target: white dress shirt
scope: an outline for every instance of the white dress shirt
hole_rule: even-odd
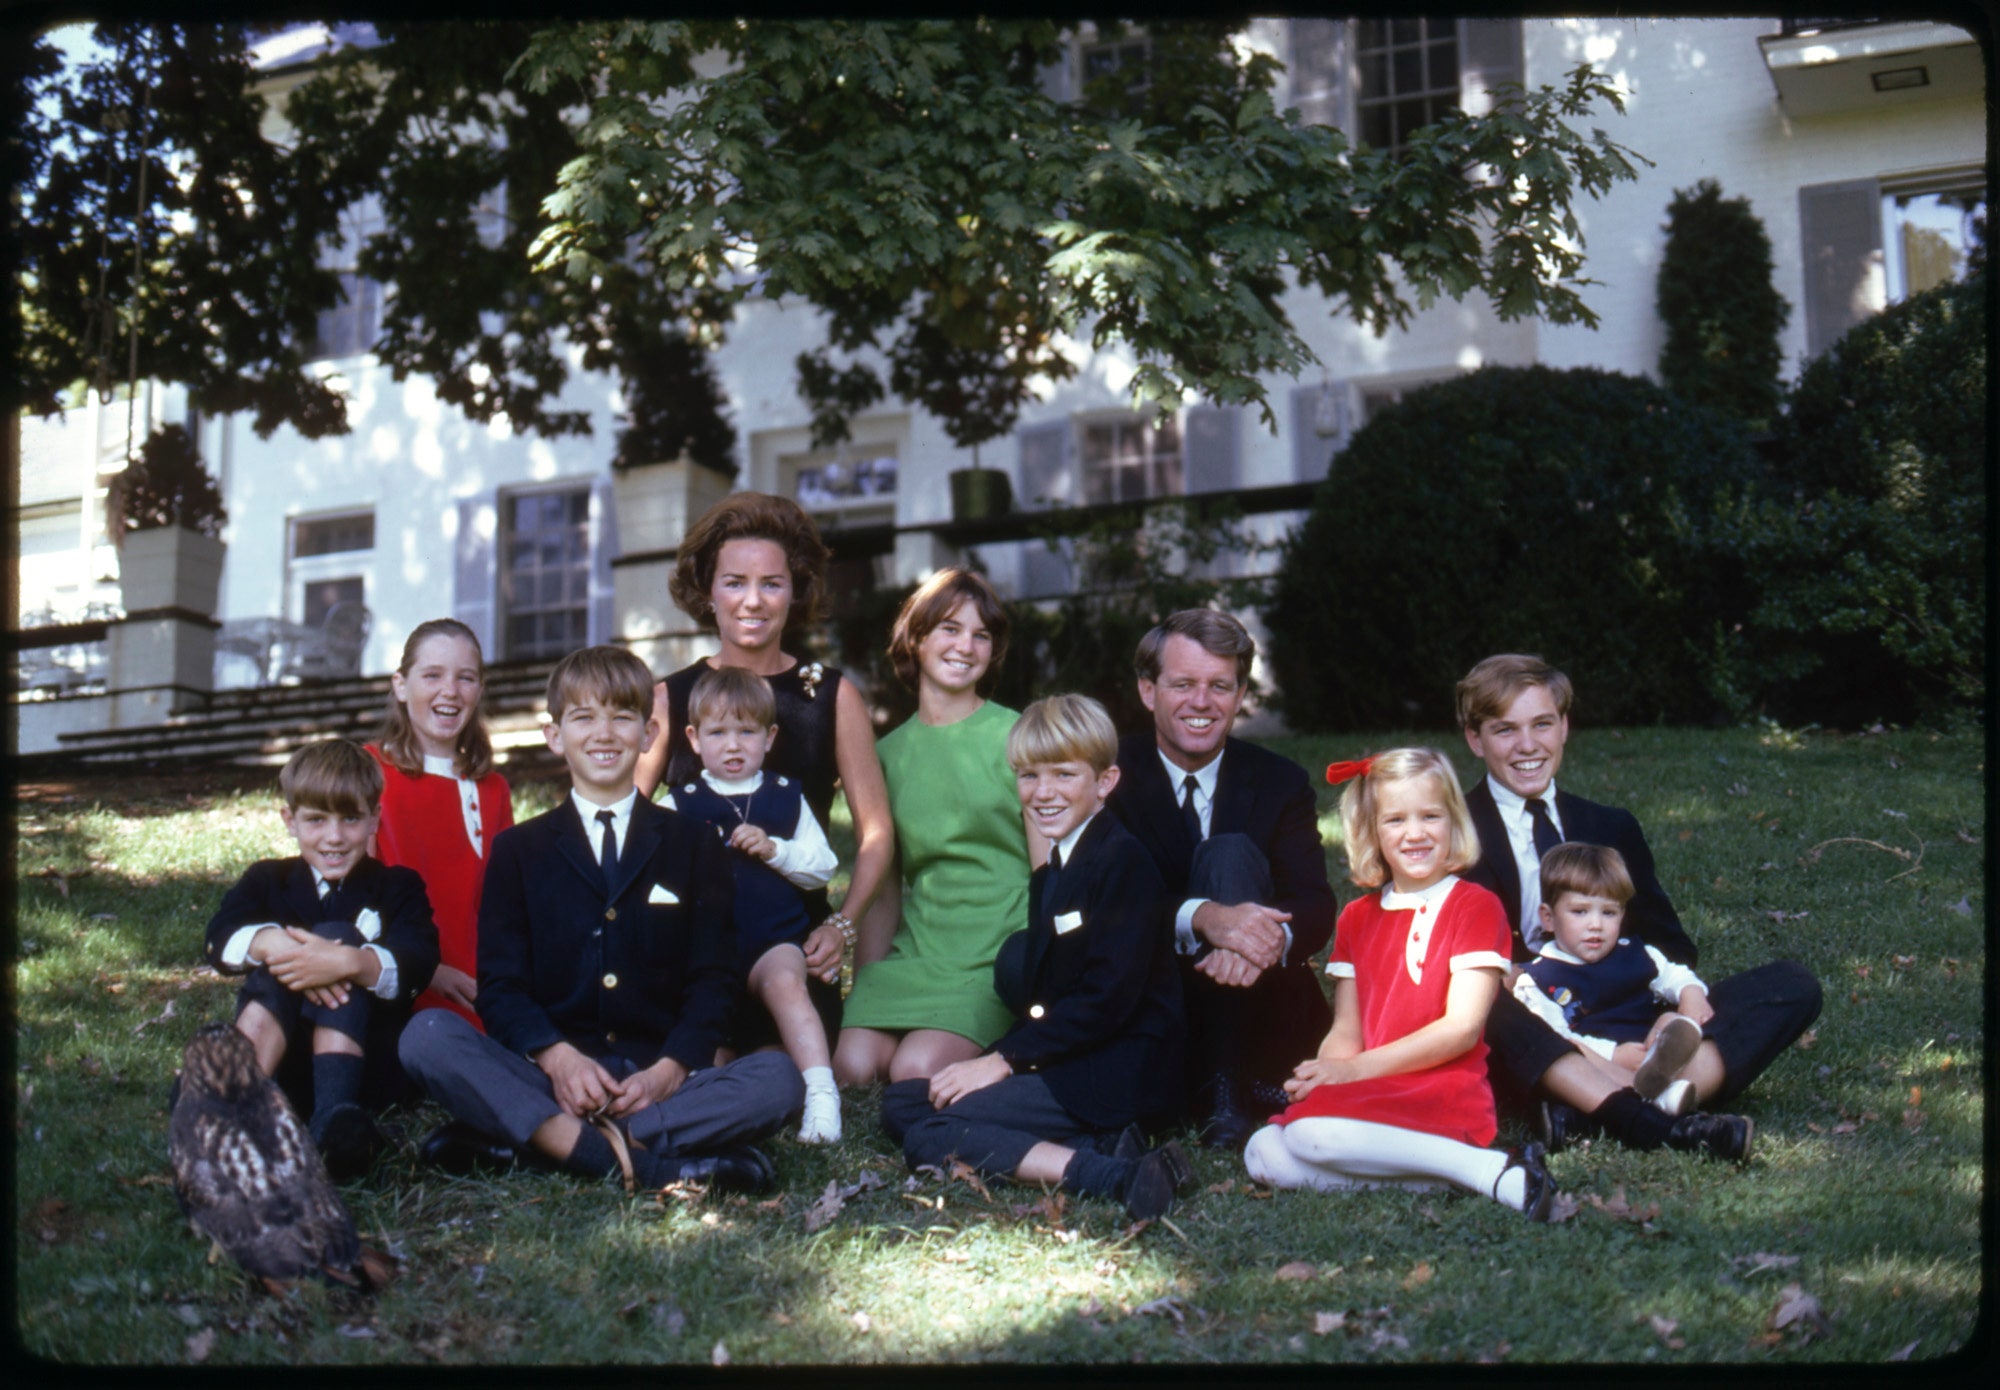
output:
[[[1540,923],[1540,860],[1533,843],[1533,817],[1522,797],[1502,785],[1488,773],[1486,782],[1502,821],[1517,868],[1521,887],[1520,927],[1523,941],[1534,950],[1547,938]],[[1552,780],[1540,797],[1560,838],[1565,836],[1556,806],[1556,788]]]
[[[587,840],[595,857],[601,848],[602,827],[596,818],[599,811],[607,810],[612,813],[612,829],[616,848],[621,858],[637,795],[636,789],[617,802],[607,806],[602,806],[585,798],[572,788],[572,800],[583,823]]]

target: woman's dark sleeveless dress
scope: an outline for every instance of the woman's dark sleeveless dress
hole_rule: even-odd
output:
[[[773,689],[779,733],[764,767],[766,775],[784,775],[800,783],[805,799],[831,838],[830,810],[838,780],[835,734],[836,697],[843,674],[836,668],[802,660],[787,671],[766,678]],[[664,786],[682,786],[696,778],[703,768],[686,735],[689,701],[695,682],[712,664],[703,658],[660,681],[668,693],[668,754]],[[775,1025],[762,1005],[747,992],[729,1030],[729,1045],[741,1054],[778,1041]],[[842,1006],[839,986],[808,975],[809,993],[832,1040],[839,1031]],[[825,889],[803,894],[815,927],[831,909]]]

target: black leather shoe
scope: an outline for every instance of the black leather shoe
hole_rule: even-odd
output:
[[[1515,1168],[1523,1169],[1525,1178],[1525,1194],[1522,1212],[1532,1222],[1548,1222],[1552,1200],[1558,1188],[1546,1168],[1546,1152],[1542,1144],[1532,1141],[1512,1153],[1502,1175]]]
[[[1255,1127],[1242,1109],[1236,1077],[1220,1072],[1214,1075],[1203,1088],[1207,1104],[1207,1112],[1201,1128],[1201,1140],[1205,1147],[1242,1151]]]
[[[419,1146],[419,1156],[422,1162],[454,1176],[465,1176],[477,1171],[504,1171],[513,1165],[517,1157],[515,1149],[505,1141],[492,1138],[463,1121],[453,1120],[433,1131],[422,1140]]]
[[[1550,1100],[1541,1102],[1538,1117],[1541,1140],[1548,1154],[1558,1153],[1591,1136],[1594,1131],[1584,1113],[1563,1102]]]
[[[1169,1151],[1179,1147],[1171,1142],[1139,1160],[1123,1187],[1121,1197],[1129,1215],[1135,1220],[1149,1220],[1164,1216],[1174,1209],[1176,1190],[1175,1166]]]
[[[681,1156],[653,1155],[642,1171],[642,1181],[647,1188],[660,1188],[676,1182],[699,1182],[708,1184],[711,1190],[757,1194],[771,1191],[777,1183],[773,1162],[761,1150],[749,1145],[740,1145],[710,1154]],[[642,1150],[633,1153],[636,1164]]]
[[[313,1125],[314,1138],[330,1177],[336,1182],[343,1182],[359,1176],[367,1171],[387,1142],[370,1115],[360,1105],[349,1103],[335,1106]]]
[[[1754,1122],[1746,1116],[1700,1112],[1696,1112],[1675,1119],[1666,1146],[1677,1150],[1701,1153],[1705,1156],[1748,1163],[1754,1135]]]
[[[1293,1102],[1281,1085],[1257,1080],[1250,1080],[1242,1088],[1255,1115],[1260,1120],[1284,1112]]]

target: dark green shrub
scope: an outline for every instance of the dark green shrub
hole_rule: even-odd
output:
[[[1988,364],[1984,276],[1922,293],[1857,326],[1803,371],[1777,433],[1778,495],[1738,513],[1729,538],[1751,567],[1757,600],[1746,623],[1747,648],[1757,653],[1765,704],[1780,717],[1851,726],[1876,718],[1905,721],[1956,703],[1977,708],[1985,700]]]
[[[1781,399],[1779,335],[1790,316],[1790,306],[1773,286],[1772,245],[1746,198],[1724,199],[1716,181],[1706,178],[1692,188],[1678,190],[1668,209],[1667,236],[1656,288],[1656,306],[1666,332],[1658,366],[1665,385],[1683,398],[1717,408],[1761,430],[1776,416]]]
[[[1712,544],[1712,499],[1750,488],[1761,468],[1741,424],[1641,379],[1590,369],[1537,367],[1487,369],[1414,393],[1367,424],[1335,460],[1306,520],[1287,543],[1274,598],[1265,612],[1272,661],[1287,718],[1301,729],[1348,730],[1450,723],[1453,685],[1478,659],[1503,650],[1538,652],[1570,672],[1583,716],[1596,723],[1705,720],[1727,711],[1731,630],[1741,613],[1741,570]]]
[[[113,537],[121,541],[126,531],[178,526],[215,539],[228,518],[221,494],[201,459],[195,441],[181,424],[167,424],[157,427],[112,484],[108,501]]]

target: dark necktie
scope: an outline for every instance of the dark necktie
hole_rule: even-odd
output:
[[[322,920],[334,920],[338,914],[338,902],[341,886],[339,882],[328,880],[321,883],[320,899]]]
[[[1543,799],[1538,797],[1527,799],[1525,803],[1531,817],[1533,846],[1538,860],[1559,844],[1561,839]]]
[[[1041,894],[1041,910],[1044,917],[1053,919],[1057,885],[1061,867],[1061,858],[1059,849],[1052,846],[1048,858],[1045,878]]]
[[[1184,793],[1181,805],[1182,815],[1192,843],[1199,845],[1203,839],[1200,816],[1195,803],[1195,795],[1199,784],[1196,775],[1190,773],[1185,776],[1183,782]]]
[[[614,813],[606,808],[596,812],[596,818],[603,828],[600,850],[600,862],[607,893],[611,890],[618,859],[617,843],[613,827]]]

